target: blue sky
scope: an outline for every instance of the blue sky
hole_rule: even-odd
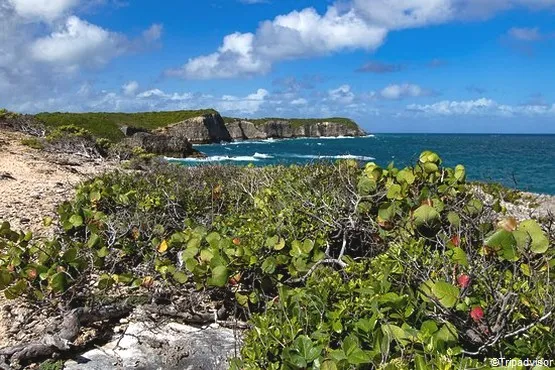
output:
[[[139,111],[193,109],[213,107],[226,115],[242,117],[313,117],[346,116],[354,119],[370,132],[476,132],[555,133],[555,0],[340,0],[336,1],[248,0],[173,1],[157,2],[142,0],[0,0],[0,105],[22,112],[53,111]]]

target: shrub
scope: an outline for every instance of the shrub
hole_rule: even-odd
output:
[[[40,150],[44,149],[44,145],[43,141],[37,138],[27,138],[21,140],[21,144],[32,148],[35,149]]]
[[[67,300],[77,295],[89,301],[115,287],[128,286],[127,294],[144,294],[154,285],[174,296],[195,289],[213,293],[239,318],[248,318],[255,327],[247,332],[240,359],[235,359],[231,367],[244,369],[349,368],[463,368],[483,366],[489,357],[547,357],[555,348],[553,308],[554,303],[552,238],[536,220],[522,221],[501,217],[493,208],[478,199],[466,182],[465,167],[443,168],[441,160],[434,152],[423,152],[415,166],[399,169],[370,163],[361,168],[355,160],[287,167],[243,168],[219,166],[184,168],[159,164],[139,176],[116,172],[80,185],[74,200],[59,207],[62,235],[49,242],[35,241],[31,235],[12,232],[8,224],[1,227],[0,288],[11,298],[22,295],[31,299],[54,298]]]

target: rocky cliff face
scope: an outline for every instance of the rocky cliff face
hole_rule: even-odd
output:
[[[185,120],[154,131],[153,134],[186,139],[193,144],[203,144],[225,142],[236,140],[261,140],[269,138],[319,137],[326,136],[362,136],[366,134],[357,125],[348,125],[335,122],[319,121],[312,120],[308,123],[301,124],[287,120],[270,120],[263,122],[253,122],[239,119],[225,123],[220,114],[214,113]]]
[[[191,143],[196,144],[216,143],[224,141],[231,141],[232,138],[222,118],[219,114],[215,113],[188,119],[184,121],[172,124],[154,132],[171,136],[187,138]]]
[[[265,122],[257,124],[249,121],[241,120],[237,120],[226,124],[229,133],[233,140],[252,140],[272,138],[320,137],[355,136],[364,136],[365,132],[358,127],[351,127],[340,123],[323,121],[321,122],[315,122],[299,125],[287,120],[269,120]]]

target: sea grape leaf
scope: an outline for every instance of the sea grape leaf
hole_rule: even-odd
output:
[[[455,306],[460,294],[459,288],[453,285],[443,281],[439,281],[433,284],[432,291],[434,295],[440,302],[443,306],[447,308],[451,308]]]
[[[228,269],[224,266],[216,266],[212,271],[212,275],[210,279],[209,280],[209,285],[219,287],[223,287],[227,284],[229,276],[229,274]]]
[[[526,232],[530,236],[531,240],[530,246],[532,251],[537,254],[542,254],[546,252],[549,248],[549,240],[543,231],[538,223],[534,220],[528,220],[521,223],[519,230]]]
[[[485,240],[485,245],[493,248],[497,250],[498,254],[505,259],[509,261],[514,261],[518,259],[516,252],[517,241],[512,233],[504,229],[500,229],[493,234]]]
[[[413,216],[415,225],[418,227],[428,226],[432,226],[438,222],[440,216],[436,209],[429,205],[426,204],[421,206],[415,210]]]

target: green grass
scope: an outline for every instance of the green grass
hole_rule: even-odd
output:
[[[120,129],[121,126],[133,126],[151,130],[159,128],[194,117],[210,114],[217,113],[215,110],[208,109],[206,110],[170,111],[160,112],[124,113],[50,113],[40,113],[35,116],[48,127],[53,128],[62,126],[73,125],[87,129],[89,131],[98,138],[105,138],[115,142],[121,140],[124,136]]]
[[[347,118],[337,117],[331,117],[333,118],[303,119],[295,118],[291,119],[281,118],[269,118],[251,119],[247,119],[248,121],[253,122],[256,126],[262,125],[269,121],[286,121],[290,122],[293,128],[300,127],[307,124],[312,124],[324,122],[330,122],[340,124],[350,128],[355,129],[359,126],[352,120]],[[227,123],[232,122],[237,118],[228,117],[224,117],[224,121]]]

